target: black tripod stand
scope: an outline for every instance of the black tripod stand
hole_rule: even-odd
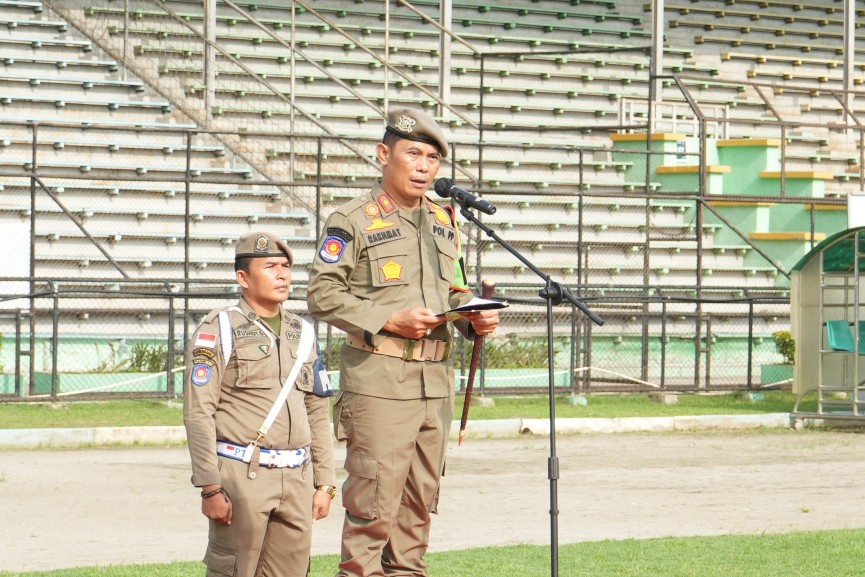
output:
[[[548,460],[548,476],[550,484],[551,560],[551,577],[558,577],[558,505],[557,482],[559,478],[559,464],[556,452],[555,403],[555,385],[552,307],[566,300],[585,314],[595,323],[600,326],[604,324],[604,320],[590,310],[559,283],[552,281],[550,277],[531,262],[477,218],[460,200],[456,199],[461,208],[460,212],[463,217],[473,223],[545,281],[545,287],[539,292],[539,296],[546,300],[547,308],[548,374],[548,387],[550,422],[550,456]]]

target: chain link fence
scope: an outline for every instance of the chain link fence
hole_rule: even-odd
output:
[[[184,348],[187,339],[208,310],[230,304],[239,296],[234,285],[227,283],[174,283],[98,281],[0,279],[3,297],[0,308],[0,401],[129,397],[172,397],[182,394]],[[717,291],[704,291],[700,299],[688,288],[644,291],[611,288],[586,290],[583,302],[607,321],[603,327],[594,327],[580,311],[559,305],[552,309],[555,386],[559,391],[577,394],[616,391],[718,391],[783,385],[787,378],[761,374],[761,368],[783,362],[772,338],[773,324],[789,305],[782,291],[747,292],[736,298]],[[529,393],[544,390],[548,384],[546,325],[548,305],[538,297],[519,296],[507,289],[501,296],[510,298],[499,333],[487,339],[479,387],[486,393]],[[336,353],[343,340],[342,334],[323,325],[319,327],[319,341],[338,385]],[[471,344],[458,336],[454,354],[459,390],[464,386]],[[306,302],[296,290],[286,307],[304,316]]]

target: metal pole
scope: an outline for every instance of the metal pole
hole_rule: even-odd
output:
[[[123,61],[126,65],[122,67],[122,78],[124,81],[128,80],[129,65],[128,67],[129,57],[128,49],[129,43],[129,0],[124,0],[124,26],[123,49]]]
[[[748,317],[749,323],[748,328],[747,375],[747,385],[748,389],[753,389],[753,376],[752,372],[753,354],[754,319],[754,303],[753,299],[749,299],[749,310]]]
[[[190,261],[191,255],[190,244],[191,226],[190,222],[191,216],[191,161],[192,135],[191,131],[187,131],[186,136],[186,172],[184,182],[184,266],[184,279],[190,279]]]
[[[51,339],[52,347],[51,387],[51,396],[52,400],[56,400],[58,393],[58,373],[57,368],[59,341],[59,305],[58,286],[51,282],[53,299],[52,300],[53,304],[52,311],[52,335]]]
[[[290,91],[289,124],[290,136],[289,140],[290,150],[290,156],[289,177],[292,182],[295,178],[297,163],[297,157],[295,147],[295,135],[297,128],[295,124],[296,94],[297,85],[296,80],[296,4],[293,0],[291,3],[291,25],[290,29],[291,33],[290,44]]]
[[[553,311],[551,298],[546,298],[547,310],[548,373],[549,385],[548,393],[550,424],[550,456],[548,460],[548,476],[550,487],[550,533],[551,539],[550,562],[550,577],[558,577],[559,571],[558,524],[558,501],[557,482],[559,478],[559,461],[557,456],[556,445],[555,377],[553,327],[552,319]],[[548,277],[546,288],[549,293],[552,286]]]
[[[384,56],[384,96],[383,94],[384,104],[383,108],[386,116],[389,106],[389,72],[390,66],[389,62],[390,50],[390,0],[385,0],[385,12],[384,17],[385,21]],[[386,126],[386,117],[382,120]]]
[[[440,33],[440,54],[439,77],[439,115],[444,117],[445,111],[445,105],[450,104],[450,90],[451,52],[452,40],[451,36],[442,30]],[[440,7],[440,24],[444,29],[449,30],[452,28],[452,0],[442,0]]]
[[[21,328],[22,314],[20,309],[17,309],[15,316],[15,377],[14,394],[17,398],[21,396],[21,358],[22,354],[21,349]]]
[[[204,26],[205,30],[204,57],[204,83],[205,117],[206,125],[210,127],[213,120],[213,107],[215,96],[215,81],[216,73],[215,52],[213,47],[216,41],[216,0],[205,0],[204,7]]]
[[[651,84],[654,92],[654,102],[662,103],[662,89],[661,82],[658,78],[663,74],[664,52],[663,53],[664,35],[664,0],[652,0],[652,35],[651,70],[652,80]]]
[[[843,39],[844,69],[843,80],[844,100],[845,104],[849,109],[853,104],[854,95],[850,92],[854,89],[855,55],[855,19],[856,15],[855,4],[855,0],[844,0],[844,28]],[[845,122],[849,122],[849,117],[845,117]]]
[[[29,301],[30,308],[29,331],[29,345],[30,367],[27,390],[29,395],[35,394],[35,357],[34,352],[36,348],[36,326],[37,328],[35,309],[35,287],[36,265],[35,261],[36,255],[35,247],[36,241],[35,233],[37,208],[36,201],[36,176],[30,178],[31,189],[30,194],[30,263],[29,274],[30,278],[29,287],[30,296]],[[33,175],[38,174],[37,146],[38,134],[38,125],[32,124],[31,159]]]
[[[175,313],[174,298],[171,294],[170,286],[167,282],[165,287],[169,296],[168,323],[167,363],[166,370],[166,395],[170,397],[175,395],[174,379],[172,370],[175,362]]]

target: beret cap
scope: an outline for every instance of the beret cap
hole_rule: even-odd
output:
[[[293,266],[293,254],[287,244],[277,236],[269,232],[260,231],[246,234],[240,237],[237,242],[235,249],[235,259],[243,257],[257,257],[286,256],[289,262],[289,266]]]
[[[386,116],[387,121],[386,132],[393,134],[401,138],[429,144],[437,147],[441,156],[446,158],[449,145],[439,125],[433,117],[424,111],[399,106],[390,108]]]

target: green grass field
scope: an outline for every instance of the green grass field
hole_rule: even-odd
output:
[[[97,402],[35,403],[14,403],[0,404],[0,429],[68,427],[165,426],[182,425],[182,408],[180,401],[148,400],[114,400]],[[765,392],[763,400],[755,402],[741,395],[680,395],[677,404],[668,405],[655,402],[647,395],[591,395],[586,406],[572,404],[566,396],[557,399],[556,412],[557,418],[657,416],[775,413],[790,412],[796,400],[792,393],[780,391]],[[542,396],[522,397],[497,397],[495,407],[471,406],[470,419],[477,420],[516,418],[548,418],[548,399]],[[456,396],[457,418],[461,411],[463,397]]]
[[[591,542],[561,545],[559,552],[559,573],[564,577],[778,577],[853,577],[865,575],[865,529],[767,535],[704,537]],[[550,547],[521,545],[501,548],[484,548],[428,554],[429,574],[435,577],[543,577],[550,574]],[[0,571],[1,577],[199,577],[204,574],[203,564],[196,562],[81,568],[43,572],[10,573]],[[313,557],[311,577],[333,577],[338,563],[335,555]]]

